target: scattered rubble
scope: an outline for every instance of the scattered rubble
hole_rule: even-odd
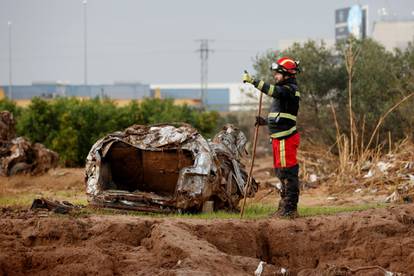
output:
[[[260,261],[257,268],[254,272],[254,276],[261,276],[263,271],[264,265],[265,267],[266,262]]]
[[[1,111],[0,114],[0,139],[2,142],[5,141],[9,141],[15,138],[16,134],[15,129],[15,121],[12,113],[11,113],[7,111]]]
[[[385,203],[392,203],[399,202],[401,199],[401,195],[397,192],[399,191],[395,191],[385,199]]]
[[[331,196],[326,198],[328,201],[337,201],[338,199],[338,197]]]
[[[326,184],[333,175],[332,172],[335,171],[336,156],[331,153],[327,152],[325,148],[319,147],[313,145],[312,150],[299,150],[298,155],[298,159],[300,166],[300,174],[301,184],[303,188],[315,188],[322,184]]]
[[[43,209],[47,209],[49,211],[53,211],[54,213],[65,214],[66,214],[74,210],[78,210],[83,206],[76,206],[71,203],[67,201],[57,202],[59,201],[54,201],[43,198],[39,198],[34,200],[30,209],[33,210]]]
[[[119,131],[108,135],[97,141],[92,147],[87,157],[85,174],[86,190],[89,203],[94,206],[127,209],[155,212],[189,211],[200,212],[206,202],[213,202],[214,210],[221,209],[236,210],[243,193],[248,175],[240,161],[241,156],[246,152],[245,147],[247,140],[244,134],[238,129],[231,125],[227,125],[209,142],[193,128],[187,124],[160,124],[150,126],[134,125],[123,131]],[[253,181],[251,190],[247,196],[252,197],[257,189],[257,183]]]
[[[15,121],[12,114],[7,111],[0,111],[0,175],[5,176],[10,176],[22,173],[29,173],[34,175],[46,173],[49,169],[57,167],[58,161],[58,153],[48,149],[39,143],[32,144],[29,140],[23,137],[16,137],[15,126]]]
[[[401,142],[393,151],[382,155],[375,155],[363,163],[359,169],[356,162],[353,170],[347,175],[338,175],[338,157],[323,150],[308,151],[304,150],[300,151],[298,158],[301,165],[301,171],[300,175],[303,189],[314,188],[323,184],[330,188],[331,192],[336,193],[341,193],[345,191],[362,194],[381,194],[386,193],[387,197],[383,200],[388,203],[406,203],[414,201],[414,144],[409,138]]]
[[[414,195],[414,145],[409,139],[403,141],[400,146],[396,147],[395,151],[378,157],[374,160],[367,160],[361,170],[361,174],[354,177],[354,182],[358,187],[361,192],[363,187],[367,192],[376,193],[380,190],[384,190],[389,196],[384,200],[387,202],[396,203],[394,202],[405,203],[412,202]]]

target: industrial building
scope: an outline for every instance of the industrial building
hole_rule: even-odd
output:
[[[60,97],[94,98],[99,97],[101,98],[106,97],[113,99],[121,103],[136,99],[141,99],[147,97],[151,97],[150,85],[138,83],[116,83],[112,85],[72,85],[59,82],[36,82],[31,85],[13,85],[11,88],[11,93],[9,86],[0,87],[0,96],[6,96],[15,101],[18,105],[23,106],[28,104],[32,98],[37,97],[48,99]]]
[[[201,94],[201,88],[199,83],[187,84],[153,84],[151,85],[139,83],[117,82],[111,85],[73,85],[56,82],[37,82],[30,85],[13,85],[9,94],[9,86],[0,87],[0,98],[8,97],[13,100],[20,106],[27,106],[33,97],[38,97],[46,99],[51,99],[59,97],[75,97],[84,99],[93,98],[108,98],[112,99],[119,105],[123,105],[127,104],[132,100],[141,100],[146,98],[173,99],[175,104],[185,104],[199,108],[203,108],[223,112],[253,109],[257,104],[257,94],[251,86],[238,83],[212,83],[208,85],[204,97]]]
[[[230,111],[248,110],[257,105],[257,93],[253,93],[253,89],[250,85],[246,85],[239,83],[209,83],[205,95],[202,97],[200,85],[199,83],[193,83],[191,84],[152,84],[150,87],[153,92],[155,97],[166,98],[171,98],[175,100],[179,103],[184,103],[192,105],[199,105],[204,107],[208,110],[213,110],[225,112]],[[202,102],[201,98],[204,98],[204,102]]]
[[[387,50],[391,51],[397,48],[398,49],[403,50],[407,47],[410,42],[413,43],[414,41],[414,21],[396,21],[385,21],[375,22],[373,29],[372,38],[382,44]]]
[[[334,30],[335,38],[313,38],[319,45],[323,42],[327,48],[334,48],[336,42],[347,38],[351,35],[360,39],[367,38],[371,38],[384,46],[389,51],[396,49],[405,50],[409,44],[414,42],[414,20],[405,18],[405,19],[393,17],[390,18],[384,17],[377,21],[372,22],[372,28],[368,28],[369,24],[369,11],[368,6],[364,6],[354,5],[355,6],[342,8],[335,10],[334,19],[335,19]],[[305,44],[309,39],[307,38],[279,39],[279,49],[284,50],[290,47],[296,43]],[[385,8],[380,12],[385,13]]]

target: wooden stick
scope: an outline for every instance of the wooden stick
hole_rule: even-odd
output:
[[[389,149],[388,153],[391,154],[392,150],[392,144],[391,135],[391,131],[388,131],[388,139]]]
[[[251,184],[253,168],[255,159],[257,142],[258,138],[258,134],[260,125],[258,123],[255,127],[255,131],[253,145],[253,150],[252,154],[250,170],[249,171],[248,178],[246,186],[244,190],[244,197],[240,214],[240,218],[242,219],[244,214],[244,210],[246,202],[248,192]],[[262,98],[263,94],[264,93],[260,92],[259,101],[259,106],[257,114],[257,116],[261,117],[262,102]]]

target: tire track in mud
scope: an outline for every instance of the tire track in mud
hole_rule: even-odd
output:
[[[349,268],[355,268],[367,266],[378,266],[390,271],[414,275],[414,204],[381,209],[327,216],[301,218],[293,221],[276,219],[256,220],[241,220],[231,219],[225,220],[157,219],[121,216],[93,216],[85,218],[59,217],[42,218],[34,214],[27,214],[26,218],[13,218],[8,214],[0,213],[0,275],[22,275],[26,274],[47,275],[63,274],[68,275],[96,274],[105,275],[252,275],[261,259],[267,263],[262,275],[275,275],[282,268],[286,268],[293,275],[334,275]],[[364,270],[343,275],[380,275]],[[378,273],[374,268],[371,272]]]

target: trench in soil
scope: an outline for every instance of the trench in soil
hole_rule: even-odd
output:
[[[103,162],[102,166],[103,170],[103,182],[104,190],[122,190],[132,192],[136,191],[151,192],[163,196],[173,196],[175,192],[180,170],[185,167],[191,166],[195,163],[191,152],[187,150],[168,149],[161,151],[148,151],[142,150],[121,142],[113,143]]]
[[[13,218],[14,213],[0,216],[0,275],[9,274],[17,275],[32,274],[90,274],[111,275],[115,274],[156,275],[170,270],[172,276],[176,274],[193,275],[252,275],[260,260],[267,262],[264,275],[275,275],[282,268],[286,268],[294,275],[340,275],[381,275],[378,270],[367,271],[351,274],[327,274],[329,266],[357,268],[369,266],[379,266],[389,271],[405,273],[410,276],[414,270],[414,204],[410,206],[392,208],[385,210],[373,210],[343,215],[293,220],[261,220],[255,221],[221,220],[208,221],[200,220],[149,219],[121,216],[78,218],[57,217],[42,219],[32,214],[24,219]]]

